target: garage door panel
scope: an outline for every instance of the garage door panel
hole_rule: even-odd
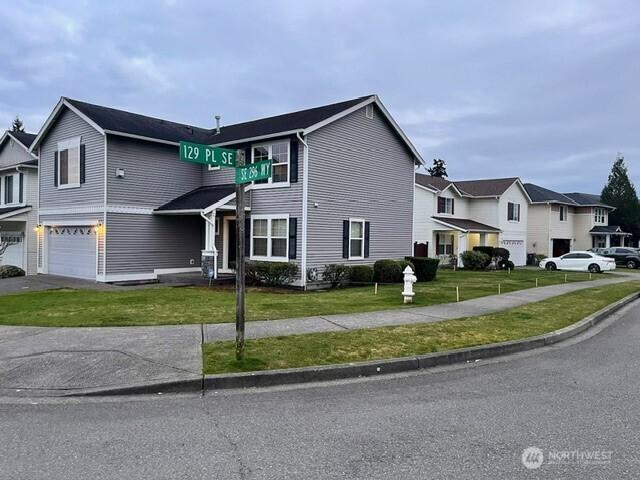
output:
[[[521,266],[526,265],[526,250],[525,245],[526,243],[524,239],[516,238],[506,238],[501,240],[500,244],[502,248],[509,250],[510,254],[510,260],[517,266]]]
[[[90,226],[72,226],[70,227],[51,227],[48,232],[48,246],[47,251],[48,273],[56,275],[90,279],[96,279],[96,236],[94,228]]]

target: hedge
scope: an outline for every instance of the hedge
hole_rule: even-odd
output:
[[[440,260],[436,259],[425,257],[405,257],[405,259],[411,262],[414,266],[414,271],[418,282],[433,281],[436,277],[438,269],[439,261]]]

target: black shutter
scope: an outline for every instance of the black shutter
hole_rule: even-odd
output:
[[[440,254],[439,253],[440,239],[439,234],[436,234],[436,242],[435,249],[436,247],[435,254],[436,255]]]
[[[454,215],[454,207],[455,199],[452,198],[451,201],[451,214]]]
[[[252,163],[251,147],[248,147],[244,149],[245,153],[245,165]]]
[[[81,143],[80,148],[80,166],[79,164],[80,172],[80,184],[84,184],[85,182],[85,145]]]
[[[297,243],[297,218],[289,218],[289,259],[296,259]]]
[[[365,222],[364,239],[364,256],[365,258],[369,258],[370,237],[370,222]]]
[[[251,247],[251,219],[247,218],[246,220],[245,218],[245,230],[244,234],[245,240],[245,255],[248,259],[250,257]]]
[[[344,220],[343,223],[343,235],[342,256],[343,258],[348,259],[349,255],[349,230],[350,226],[349,224],[349,220]]]
[[[508,203],[508,213],[507,211],[508,221],[513,220],[513,216],[514,216],[513,210],[514,204],[512,203]]]
[[[19,173],[19,203],[23,203],[24,197],[23,191],[24,189],[24,175],[23,173]]]
[[[58,185],[58,154],[57,150],[54,154],[54,186],[57,187]]]
[[[438,197],[437,210],[438,213],[443,213],[445,209],[445,199],[441,197]]]
[[[290,183],[298,183],[298,158],[299,142],[296,140],[292,140],[290,143]]]

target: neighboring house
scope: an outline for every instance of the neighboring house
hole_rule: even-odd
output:
[[[39,272],[94,279],[104,282],[155,279],[158,274],[214,269],[218,272],[232,272],[235,265],[235,198],[233,169],[216,168],[179,161],[178,142],[182,140],[244,150],[248,162],[273,158],[273,179],[247,186],[247,254],[254,260],[295,263],[301,268],[294,285],[303,287],[317,279],[326,263],[369,264],[380,258],[399,258],[411,254],[413,201],[413,178],[415,167],[424,161],[377,97],[373,95],[334,104],[209,130],[64,98],[60,100],[39,133],[31,149],[41,158]]]
[[[559,193],[528,182],[525,187],[532,200],[529,210],[529,223],[528,252],[549,256],[560,256],[572,250],[587,250],[593,248],[607,248],[611,246],[623,246],[629,243],[631,234],[624,232],[619,226],[609,225],[608,220],[609,213],[615,208],[601,202],[598,195],[579,193]]]
[[[38,191],[37,187],[38,177],[38,161],[36,156],[28,151],[36,136],[28,133],[6,131],[0,139],[0,246],[0,265],[13,265],[24,269],[27,274],[37,274],[36,263],[37,242],[36,238]]]
[[[461,265],[460,254],[467,250],[472,250],[474,246],[487,246],[502,247],[509,250],[511,259],[515,265],[525,265],[526,259],[527,218],[529,198],[520,179],[513,178],[461,181],[450,181],[446,179],[417,173],[415,179],[414,222],[414,249],[416,253],[440,258],[444,262],[451,261]]]

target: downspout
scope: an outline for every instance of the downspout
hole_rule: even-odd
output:
[[[307,143],[300,134],[300,132],[297,132],[297,137],[304,147],[303,152],[303,181],[302,204],[302,241],[301,276],[303,289],[306,290],[307,286],[307,236],[308,214],[308,154],[309,148]]]

